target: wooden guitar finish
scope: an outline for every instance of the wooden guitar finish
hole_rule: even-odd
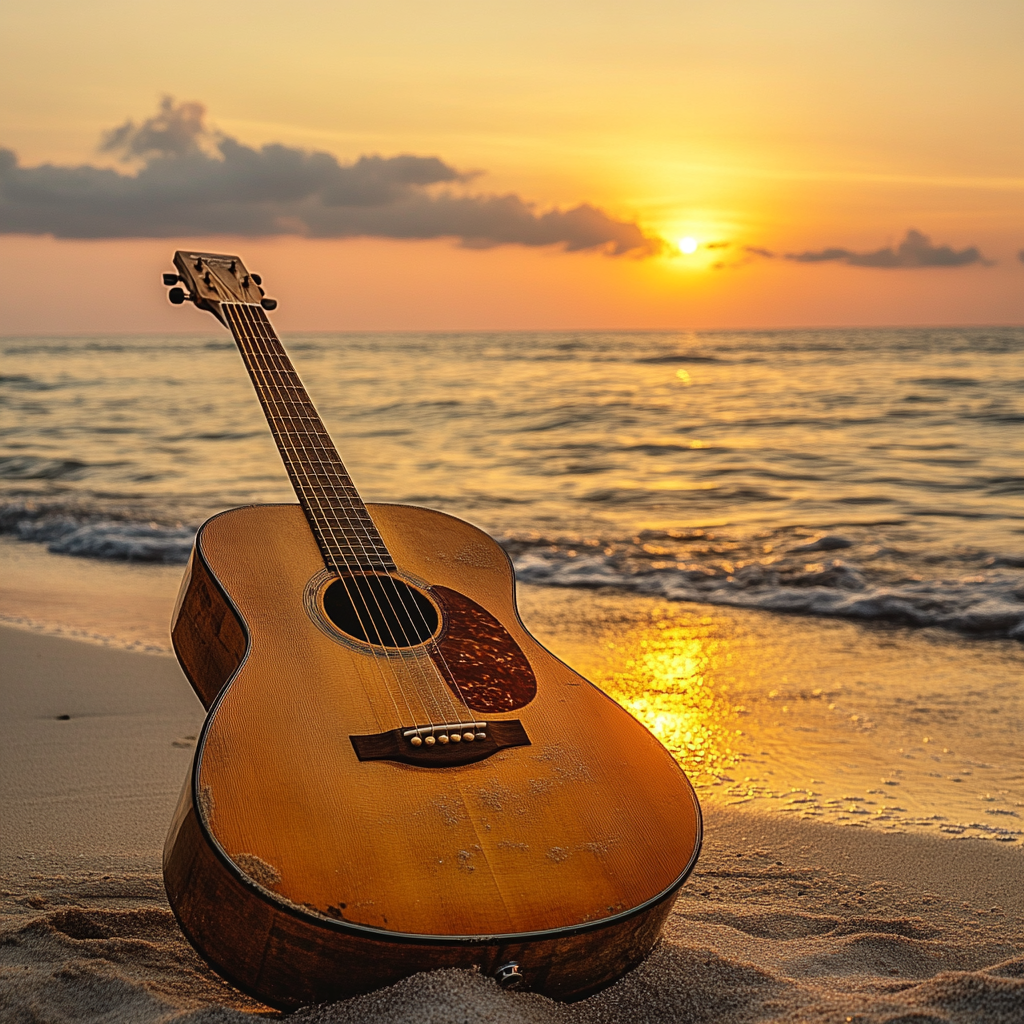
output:
[[[329,464],[343,521],[359,526],[360,562],[352,538],[337,527],[328,543],[311,516],[313,476],[293,471],[299,448],[280,439],[291,429],[267,394],[270,376],[254,374],[251,341],[235,321],[234,297],[209,300],[187,275],[197,300],[230,322],[303,504],[243,507],[215,516],[200,530],[175,610],[171,634],[180,663],[209,712],[165,847],[164,872],[168,898],[186,936],[220,974],[264,1002],[285,1009],[352,996],[431,968],[477,966],[486,973],[518,977],[532,990],[563,999],[579,998],[615,980],[645,957],[657,938],[676,891],[696,863],[701,837],[700,809],[690,784],[669,753],[622,708],[539,645],[524,628],[516,612],[512,566],[499,545],[473,526],[439,512],[399,505],[366,505],[336,482],[340,459],[318,455],[318,474]],[[327,611],[324,594],[333,583],[374,574],[409,584],[428,613],[423,640],[373,644],[343,631]],[[238,258],[186,253],[176,264],[230,260],[244,273]],[[270,328],[260,309],[247,301],[246,316]]]

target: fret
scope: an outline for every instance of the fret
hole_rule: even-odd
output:
[[[329,446],[330,438],[327,433],[309,425],[296,426],[292,420],[275,417],[275,425],[281,433],[285,433],[297,443],[308,447],[311,454],[320,453],[327,457],[331,450]]]
[[[336,475],[311,466],[303,470],[302,479],[318,486],[332,487],[353,497],[359,496],[355,487],[349,483],[339,480]]]
[[[275,380],[272,385],[290,401],[302,402],[309,403],[309,399],[302,387],[291,383],[285,383]],[[258,391],[264,387],[262,379],[255,384]]]
[[[239,303],[222,303],[222,308],[265,414],[286,469],[326,563],[338,569],[391,571],[396,567],[315,408],[265,314],[259,306]]]
[[[366,543],[359,537],[354,538],[347,534],[339,536],[328,529],[323,532],[325,546],[334,551],[343,551],[355,554],[379,557],[387,557],[387,552],[380,544]]]
[[[343,520],[325,513],[321,518],[325,526],[335,534],[340,533],[347,538],[351,536],[355,538],[355,543],[361,543],[365,546],[378,546],[381,542],[372,534],[367,532],[367,527],[373,522],[368,519],[362,523],[355,523],[350,520]]]
[[[295,389],[287,388],[277,388],[273,383],[265,384],[261,381],[257,384],[256,389],[259,396],[277,402],[282,410],[286,410],[293,414],[300,415],[315,416],[314,408],[308,399],[300,398],[289,393]]]
[[[284,407],[303,412],[313,411],[314,407],[306,394],[291,385],[277,383],[270,374],[264,372],[256,383],[257,393],[274,397],[278,401],[284,403]]]
[[[277,426],[294,434],[322,440],[330,441],[329,435],[318,422],[307,416],[297,416],[293,414],[282,414],[275,411],[275,421]]]
[[[338,500],[328,505],[324,505],[321,494],[297,489],[300,498],[306,498],[308,504],[316,507],[318,520],[326,530],[330,530],[334,532],[350,532],[361,537],[366,544],[379,543],[374,531],[372,520],[368,516],[360,517],[355,513],[343,516],[337,514],[330,511],[331,506],[341,504]]]

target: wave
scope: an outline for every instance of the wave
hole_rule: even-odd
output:
[[[815,531],[800,527],[764,531],[748,536],[719,529],[647,530],[631,537],[549,537],[536,534],[512,534],[497,538],[513,560],[519,581],[544,586],[613,589],[672,600],[889,623],[913,627],[937,627],[980,638],[1006,638],[1024,641],[1024,557],[980,551],[918,557],[911,551],[880,545],[871,525],[861,525],[843,532]],[[17,502],[0,506],[0,533],[44,545],[55,554],[132,562],[184,564],[189,557],[198,524],[153,519],[140,509],[97,509],[54,502]]]
[[[89,464],[80,460],[19,455],[15,456],[0,457],[0,479],[15,480],[47,480],[78,479],[90,469]]]
[[[716,531],[646,531],[627,541],[553,539],[535,536],[504,538],[503,545],[513,558],[518,580],[539,585],[584,588],[608,587],[674,600],[896,624],[913,627],[937,627],[976,637],[1024,640],[1024,578],[1018,558],[979,552],[940,559],[930,556],[925,567],[909,554],[872,544],[870,536],[861,538],[826,532],[809,538],[793,529],[772,531],[745,538]]]
[[[196,533],[197,526],[133,518],[132,510],[117,512],[84,509],[80,506],[49,503],[18,502],[0,506],[0,534],[12,535],[21,540],[44,544],[51,553],[120,561],[173,564],[184,564],[188,559]]]

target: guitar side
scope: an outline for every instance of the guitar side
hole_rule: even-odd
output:
[[[431,769],[355,758],[349,737],[404,723],[377,663],[317,623],[313,597],[324,564],[298,506],[255,506],[215,516],[198,537],[173,623],[174,647],[192,684],[210,712],[165,848],[165,880],[171,905],[190,941],[224,977],[268,1004],[284,1008],[352,996],[427,969],[477,966],[489,975],[511,959],[520,963],[530,989],[561,999],[580,998],[613,981],[641,961],[658,937],[676,891],[696,862],[701,836],[700,810],[690,785],[667,751],[626,712],[537,644],[517,618],[512,570],[502,549],[479,530],[444,514],[405,506],[368,506],[401,574],[415,584],[462,594],[499,622],[536,675],[536,697],[513,711],[485,715],[489,721],[520,720],[531,745],[502,750],[474,764]]]

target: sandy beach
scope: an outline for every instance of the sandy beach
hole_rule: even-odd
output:
[[[306,1024],[1024,1024],[1024,174],[1021,163],[1023,2],[852,1],[306,3],[279,4],[16,3],[1,11],[0,216],[0,1024],[236,1024],[263,1016]],[[577,679],[519,633],[504,588],[513,579],[520,624]],[[523,987],[499,987],[513,959]]]
[[[682,890],[663,940],[643,965],[609,989],[575,1005],[559,1004],[528,993],[503,993],[492,980],[464,971],[414,976],[395,987],[346,1002],[301,1010],[295,1019],[322,1022],[407,1022],[790,1021],[935,1021],[1018,1022],[1024,1013],[1024,864],[1020,843],[1004,844],[791,819],[705,798],[706,842],[698,868]],[[203,964],[180,934],[163,894],[159,854],[179,787],[186,774],[203,713],[172,658],[5,627],[0,630],[3,665],[2,768],[2,990],[0,1012],[4,1021],[103,1022],[230,1021],[255,1012],[271,1013],[227,986]]]

